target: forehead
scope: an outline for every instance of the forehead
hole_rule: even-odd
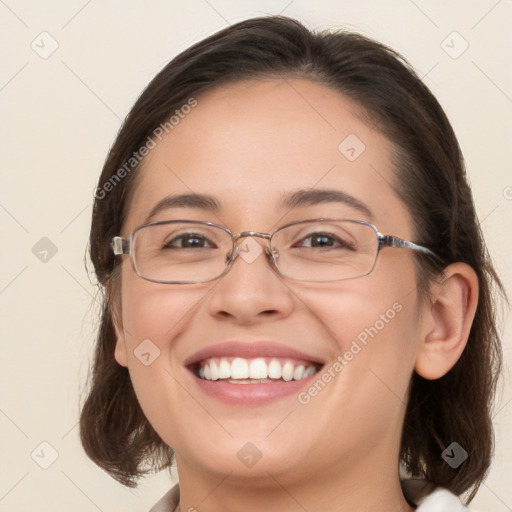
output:
[[[383,135],[365,122],[356,105],[338,92],[311,81],[290,78],[241,82],[217,88],[198,97],[196,106],[180,117],[179,122],[151,150],[142,165],[125,225],[131,230],[142,223],[156,203],[169,194],[208,194],[217,198],[220,207],[216,221],[222,221],[236,230],[236,222],[244,223],[243,229],[267,228],[283,212],[283,196],[300,189],[334,189],[345,193],[369,205],[376,218],[384,218],[394,209],[405,210],[390,185],[395,180],[391,160],[391,144]]]

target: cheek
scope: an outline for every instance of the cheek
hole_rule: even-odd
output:
[[[407,395],[417,348],[417,315],[416,294],[408,294],[405,289],[377,293],[374,288],[349,290],[340,288],[329,293],[312,293],[309,301],[306,295],[300,296],[322,324],[327,327],[326,334],[335,356],[323,369],[321,379],[326,383],[318,385],[316,381],[299,396],[300,407],[297,411],[297,421],[301,426],[309,425],[314,436],[316,424],[322,426],[314,442],[326,460],[332,456],[331,451],[350,449],[345,442],[350,438],[352,449],[357,450],[357,445],[376,449],[383,438],[392,443],[396,438],[407,401]],[[286,442],[285,435],[281,441]]]
[[[178,409],[168,405],[186,403],[189,395],[177,384],[179,360],[172,357],[174,347],[173,340],[182,332],[190,328],[196,307],[209,291],[209,285],[181,287],[148,282],[127,273],[123,277],[121,290],[122,298],[122,318],[127,364],[137,398],[146,416],[158,432],[173,430],[180,426],[177,421]],[[173,437],[179,434],[174,432]]]
[[[381,345],[386,351],[402,351],[404,341],[413,338],[418,326],[418,309],[415,271],[412,262],[402,263],[401,268],[394,268],[394,264],[380,266],[379,270],[359,279],[327,284],[317,287],[304,287],[297,293],[317,319],[325,328],[327,339],[340,351],[344,352],[350,349],[350,345],[355,341],[363,348],[375,348],[378,352]],[[371,343],[379,339],[379,343]]]
[[[129,268],[123,275],[121,294],[122,294],[122,318],[127,348],[134,348],[145,339],[149,339],[158,346],[160,350],[167,350],[172,339],[187,326],[190,319],[194,314],[195,308],[208,293],[212,283],[184,286],[153,283],[139,278]]]
[[[383,272],[375,272],[357,281],[334,283],[329,287],[305,290],[300,295],[301,299],[316,318],[317,323],[323,326],[325,335],[330,351],[334,355],[326,369],[331,373],[332,389],[337,401],[368,415],[368,404],[375,404],[374,412],[383,414],[396,413],[396,406],[405,401],[418,347],[420,318],[415,272],[412,264],[403,263],[400,270],[390,268]]]

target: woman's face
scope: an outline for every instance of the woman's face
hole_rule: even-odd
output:
[[[230,271],[215,281],[196,284],[159,284],[137,277],[126,256],[122,262],[121,309],[116,358],[121,365],[128,366],[136,393],[146,416],[163,440],[176,451],[180,473],[191,469],[234,477],[268,480],[271,474],[280,482],[345,473],[368,475],[396,463],[408,387],[421,335],[421,313],[412,254],[409,250],[383,249],[371,274],[357,279],[320,283],[300,282],[279,276],[256,244],[264,248],[268,244],[263,238],[242,238],[243,249]],[[145,158],[122,233],[123,237],[145,222],[152,209],[166,196],[184,194],[209,195],[218,203],[218,211],[183,204],[160,209],[150,221],[186,219],[216,222],[236,233],[244,231],[269,232],[289,222],[325,217],[372,221],[382,233],[413,239],[411,216],[390,185],[395,181],[391,160],[391,144],[373,127],[364,122],[352,102],[336,92],[309,80],[277,80],[243,82],[223,87],[198,97],[196,105]],[[250,383],[202,380],[190,365],[220,364],[223,357],[229,365],[238,357],[242,368],[257,358],[276,359],[279,367],[316,364],[317,373],[299,380]],[[357,200],[345,201],[318,195],[300,205],[282,208],[282,200],[298,192],[337,191]]]

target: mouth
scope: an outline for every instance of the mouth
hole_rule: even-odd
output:
[[[192,366],[191,370],[199,379],[209,381],[223,381],[232,384],[266,384],[276,382],[286,382],[303,380],[319,371],[320,365],[311,361],[283,358],[268,358],[260,357],[254,358],[228,357],[216,358],[212,357],[203,360]]]
[[[292,348],[273,342],[225,342],[201,350],[183,363],[198,389],[212,397],[228,403],[240,405],[255,405],[264,403],[297,393],[308,384],[323,367],[324,363]]]

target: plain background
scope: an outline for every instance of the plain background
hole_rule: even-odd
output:
[[[79,442],[77,425],[79,401],[93,344],[97,310],[96,293],[83,264],[95,185],[108,150],[126,114],[145,85],[173,57],[193,43],[234,22],[261,14],[284,13],[319,29],[341,26],[365,33],[392,46],[410,60],[446,110],[462,145],[480,221],[492,256],[508,291],[512,291],[512,176],[509,157],[512,135],[511,0],[451,1],[395,0],[332,1],[278,0],[249,1],[223,0],[154,1],[98,0],[46,1],[0,0],[0,40],[4,57],[0,70],[1,162],[0,216],[2,238],[0,276],[1,339],[0,376],[0,511],[140,512],[148,509],[170,486],[165,472],[147,480],[136,490],[125,489],[87,459]],[[511,512],[512,392],[508,373],[511,359],[511,321],[505,324],[504,345],[507,366],[494,418],[498,450],[492,470],[472,506],[490,512]]]

